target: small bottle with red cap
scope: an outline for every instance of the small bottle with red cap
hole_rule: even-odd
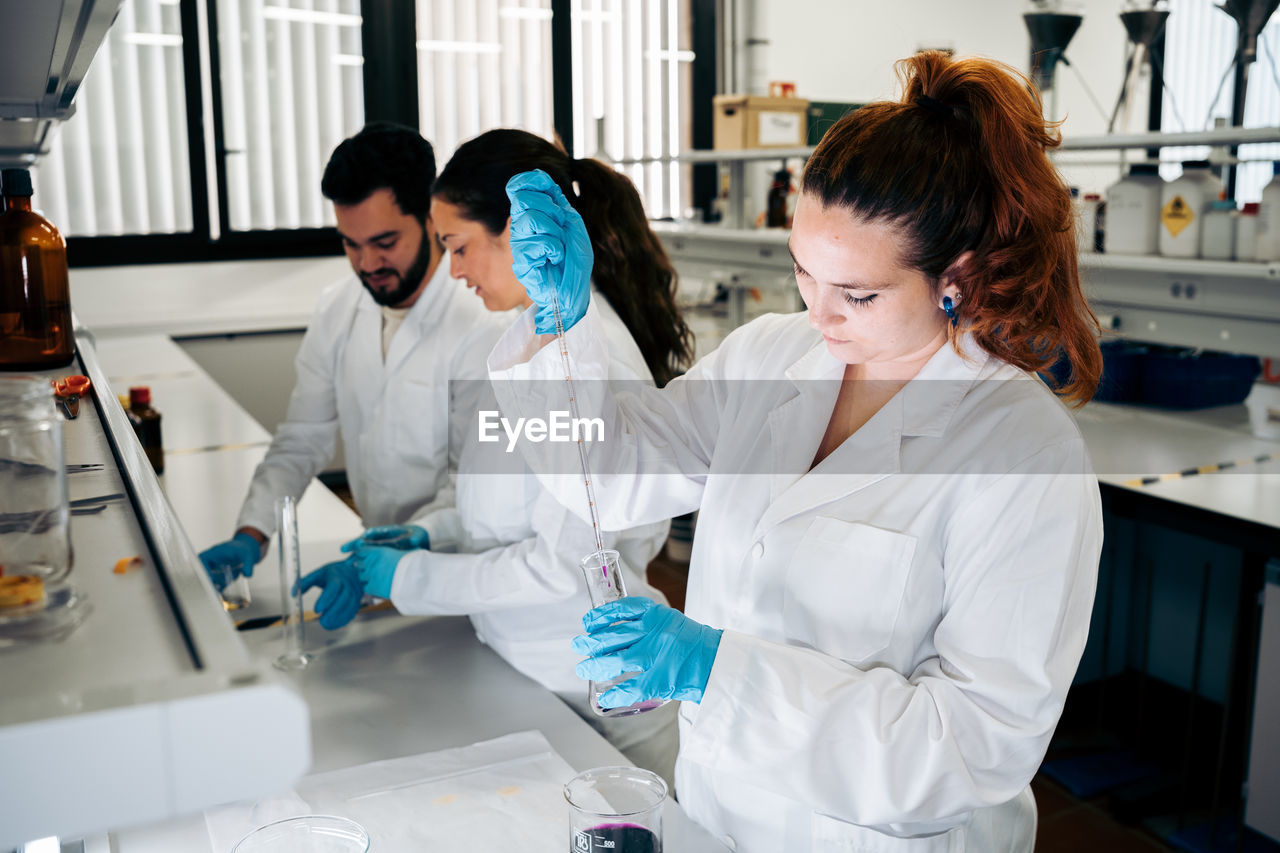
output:
[[[131,420],[144,451],[155,472],[162,475],[164,469],[164,458],[161,437],[161,415],[151,405],[151,394],[149,386],[135,386],[130,388],[129,396]]]

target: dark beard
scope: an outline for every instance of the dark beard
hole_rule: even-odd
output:
[[[386,268],[367,274],[359,274],[360,279],[374,301],[381,306],[395,306],[405,301],[418,289],[430,264],[431,256],[430,242],[424,225],[419,253],[409,268],[401,275],[394,269]],[[383,294],[368,285],[367,277],[384,274],[396,274],[400,280],[399,285]]]

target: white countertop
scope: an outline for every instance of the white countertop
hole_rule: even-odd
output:
[[[1244,404],[1188,411],[1169,411],[1146,406],[1093,403],[1075,414],[1091,454],[1095,470],[1101,483],[1172,501],[1209,512],[1280,528],[1280,423],[1271,412],[1280,410],[1280,386],[1257,385]],[[1259,457],[1270,457],[1270,461],[1258,462]],[[1142,482],[1151,478],[1161,478],[1156,482]]]
[[[327,285],[352,275],[351,265],[344,256],[317,258],[80,268],[70,270],[70,287],[75,313],[100,341],[107,337],[163,334],[175,337],[302,328],[308,324],[320,294]]]
[[[459,746],[526,729],[540,730],[559,755],[576,770],[630,763],[552,693],[516,672],[476,639],[469,621],[461,617],[405,617],[390,612],[364,616],[339,631],[320,633],[317,658],[306,671],[289,676],[308,702],[312,715],[314,773]],[[211,850],[202,815],[181,820],[115,833],[114,853],[223,853]],[[664,814],[664,849],[674,852],[727,850],[673,803],[669,802]],[[268,657],[279,653],[279,641],[273,628],[243,633],[251,650]],[[235,732],[224,732],[229,748],[235,748]]]
[[[629,762],[551,692],[521,675],[479,641],[466,618],[410,618],[391,611],[365,614],[339,631],[329,632],[309,622],[306,644],[317,656],[307,671],[287,676],[305,698],[311,714],[313,773],[465,745],[525,729],[538,729],[574,770]],[[196,551],[228,537],[257,461],[264,455],[270,436],[166,335],[146,335],[128,338],[97,337],[96,353],[114,392],[133,384],[149,384],[161,416],[166,472],[159,480]],[[339,557],[338,546],[363,530],[357,515],[320,483],[313,481],[298,506],[299,532],[304,572]],[[203,817],[199,814],[169,823],[115,831],[113,851],[132,853],[211,850]],[[725,850],[671,802],[664,815],[666,849],[677,851]],[[251,581],[253,604],[233,615],[236,620],[281,612],[275,554],[268,554]],[[239,633],[253,655],[272,659],[281,652],[281,629],[266,628]],[[211,733],[235,749],[236,733]],[[95,838],[87,849],[104,849],[105,840]]]
[[[145,384],[151,387],[153,403],[162,416],[162,442],[165,452],[165,472],[159,479],[196,552],[230,538],[255,468],[266,452],[272,437],[166,335],[147,335],[129,338],[98,338],[95,350],[114,391],[124,394],[130,385]],[[298,505],[299,534],[303,550],[304,568],[314,568],[338,556],[337,546],[363,531],[358,515],[318,481],[313,480]],[[256,576],[253,587],[274,598],[274,571],[266,571],[267,580]],[[261,566],[273,570],[273,558],[270,554]]]

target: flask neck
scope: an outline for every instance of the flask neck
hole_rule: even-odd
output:
[[[29,211],[32,209],[31,196],[5,196],[2,210],[22,210]]]

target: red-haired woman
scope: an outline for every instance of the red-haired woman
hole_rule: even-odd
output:
[[[804,171],[790,244],[807,313],[765,316],[737,330],[683,377],[662,388],[609,389],[603,381],[604,350],[590,309],[567,333],[581,409],[606,420],[605,438],[589,446],[604,526],[624,526],[700,509],[684,614],[636,597],[597,608],[584,617],[579,675],[598,679],[639,671],[615,691],[618,705],[649,698],[683,699],[676,780],[680,801],[691,816],[741,851],[1030,851],[1034,841],[1035,807],[1028,786],[1044,755],[1085,644],[1102,538],[1099,492],[1083,441],[1066,407],[1034,374],[1064,350],[1074,370],[1059,395],[1079,405],[1089,399],[1101,371],[1095,320],[1080,291],[1069,194],[1045,153],[1056,144],[1024,77],[995,62],[930,53],[904,60],[902,100],[867,105],[829,129]],[[536,306],[501,339],[489,362],[507,416],[556,407],[537,383],[500,380],[560,376],[558,347],[539,347],[532,313],[552,299],[571,305],[586,286],[572,238],[582,226],[537,176],[517,176],[510,186],[515,267]],[[546,442],[522,446],[540,476],[573,471],[576,448]],[[564,502],[576,510],[582,491],[561,487]]]

